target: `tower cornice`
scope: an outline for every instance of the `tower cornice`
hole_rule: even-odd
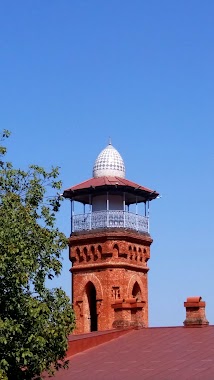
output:
[[[147,233],[133,232],[132,230],[119,228],[108,229],[104,228],[105,229],[100,229],[74,233],[72,235],[69,239],[69,243],[71,247],[73,244],[77,244],[77,242],[81,243],[87,241],[87,244],[98,242],[103,242],[107,240],[116,240],[114,239],[138,243],[141,244],[142,242],[146,245],[151,245],[153,241],[152,237]]]
[[[149,271],[149,267],[145,266],[141,266],[127,263],[123,262],[104,262],[106,263],[101,263],[87,264],[75,266],[70,269],[71,273],[83,271],[91,271],[89,270],[95,271],[100,269],[105,270],[103,269],[121,268],[125,269],[134,270],[137,272],[142,272],[146,273]]]

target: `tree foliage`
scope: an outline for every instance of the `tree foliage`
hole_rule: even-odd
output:
[[[57,212],[60,206],[61,200],[60,196],[52,196],[52,192],[56,194],[61,185],[58,168],[53,168],[48,172],[36,165],[30,166],[27,171],[15,169],[11,163],[5,161],[6,148],[0,146],[0,298],[0,379],[16,380],[41,379],[42,371],[54,371],[66,365],[65,354],[67,347],[67,338],[74,326],[74,317],[69,298],[65,294],[62,289],[48,289],[46,285],[46,279],[59,275],[61,270],[61,252],[67,245],[67,240],[64,234],[58,230],[55,225]],[[9,136],[9,132],[4,130],[1,141]]]

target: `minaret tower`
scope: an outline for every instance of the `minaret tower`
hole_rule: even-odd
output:
[[[149,202],[158,196],[157,192],[149,189],[125,179],[125,166],[122,158],[118,151],[110,143],[98,156],[93,167],[93,178],[72,187],[64,191],[63,196],[71,200],[71,235],[69,241],[69,256],[72,263],[72,300],[76,318],[76,328],[75,333],[82,333],[105,330],[119,327],[134,326],[148,326],[148,267],[147,263],[150,257],[150,247],[152,240],[149,231]],[[74,205],[77,201],[83,205],[83,212],[79,214],[74,214]],[[138,212],[143,208],[143,215]]]

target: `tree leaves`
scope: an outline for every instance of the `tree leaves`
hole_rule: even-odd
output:
[[[64,360],[67,347],[67,338],[74,326],[74,317],[70,302],[62,289],[47,289],[45,284],[46,278],[51,279],[61,273],[61,252],[67,245],[67,240],[64,234],[56,228],[56,213],[59,209],[62,199],[58,194],[53,195],[56,190],[60,188],[62,182],[58,180],[59,168],[53,168],[48,173],[44,168],[34,165],[29,167],[28,171],[14,168],[12,164],[4,161],[6,149],[0,148],[1,161],[0,166],[0,252],[1,256],[0,263],[0,379],[26,379],[41,378],[40,374],[45,370],[53,371],[66,364]],[[3,140],[9,136],[9,131],[4,131],[2,136]]]

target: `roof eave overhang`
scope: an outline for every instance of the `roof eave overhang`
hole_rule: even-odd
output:
[[[140,186],[135,188],[135,187],[124,185],[105,185],[99,186],[92,186],[80,189],[68,189],[63,192],[63,197],[66,198],[83,203],[89,203],[89,197],[91,196],[100,195],[106,192],[114,193],[115,194],[122,193],[126,193],[131,196],[127,203],[131,204],[136,202],[143,202],[150,201],[158,197],[159,193],[155,191],[151,190],[143,189]]]

